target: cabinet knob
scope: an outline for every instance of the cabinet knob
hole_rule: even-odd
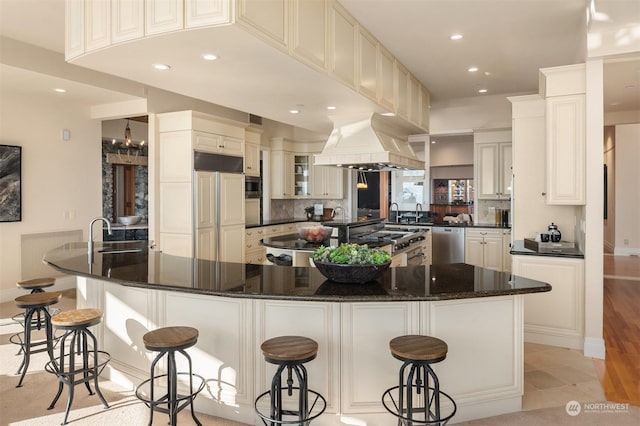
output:
[[[542,192],[541,194],[543,197],[547,195],[546,192]]]

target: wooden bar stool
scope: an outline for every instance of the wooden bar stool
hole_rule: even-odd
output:
[[[299,336],[281,336],[264,341],[260,347],[267,362],[277,365],[277,370],[273,377],[270,390],[263,393],[256,398],[254,407],[257,414],[262,420],[265,425],[275,425],[286,424],[307,425],[314,419],[321,415],[326,410],[326,399],[316,391],[308,389],[307,372],[303,364],[315,359],[318,351],[318,343],[311,339]],[[268,398],[270,402],[270,412],[268,416],[260,411],[258,407],[259,403],[263,398]],[[297,404],[295,404],[295,398],[283,398],[283,393],[286,389],[287,397],[292,397],[295,389],[297,393]],[[282,387],[282,376],[286,371],[286,387]],[[309,407],[309,393],[315,396],[313,403]],[[284,416],[292,416],[296,418],[289,420],[283,419]],[[297,387],[294,387],[293,374],[297,379]],[[314,411],[316,404],[320,401],[321,407]],[[297,405],[297,409],[288,409],[284,406],[293,407]]]
[[[25,309],[24,316],[24,324],[23,331],[15,334],[9,338],[12,343],[20,345],[20,351],[23,355],[23,360],[16,374],[21,374],[19,382],[16,387],[21,387],[24,378],[30,362],[30,358],[31,354],[42,352],[46,350],[49,354],[50,359],[54,359],[54,351],[55,341],[52,326],[52,318],[48,309],[49,306],[58,303],[62,296],[60,292],[38,292],[16,297],[15,302],[17,307]],[[32,341],[32,330],[41,330],[44,325],[45,331],[45,336],[44,340]],[[37,319],[33,320],[35,314]]]
[[[90,395],[94,394],[90,386],[90,381],[94,382],[95,391],[105,408],[110,408],[99,388],[98,378],[110,359],[110,355],[106,352],[98,350],[97,338],[88,328],[102,322],[102,311],[98,309],[77,309],[59,313],[51,318],[51,322],[54,328],[64,330],[65,334],[61,337],[59,357],[49,362],[45,367],[47,371],[57,376],[59,383],[58,391],[48,409],[53,409],[63,390],[64,385],[68,385],[68,397],[63,424],[67,424],[69,411],[73,401],[75,385],[84,383]]]
[[[398,425],[445,425],[454,415],[457,408],[454,400],[447,394],[440,390],[438,378],[430,365],[445,360],[448,349],[447,343],[435,337],[416,335],[406,335],[392,339],[389,344],[392,356],[404,362],[399,371],[399,385],[388,389],[383,393],[382,400],[385,409],[398,418]],[[440,399],[441,395],[449,400],[452,405],[452,412],[443,417],[441,412]]]
[[[44,292],[44,289],[53,286],[55,283],[55,278],[46,277],[44,278],[37,278],[28,280],[20,281],[16,283],[16,287],[26,290],[30,290],[31,293],[37,293]],[[19,324],[24,327],[24,312],[12,316],[12,319]],[[37,323],[41,323],[40,312],[38,312],[38,317],[33,320]],[[59,311],[57,310],[50,310],[49,312],[53,315]]]
[[[190,404],[191,414],[196,424],[201,425],[194,412],[193,401],[197,395],[204,387],[206,381],[203,377],[192,372],[192,361],[185,349],[196,345],[199,334],[196,328],[181,326],[159,328],[143,335],[143,343],[148,351],[160,352],[153,361],[150,370],[150,379],[144,381],[135,390],[136,396],[146,404],[150,409],[149,425],[152,425],[154,411],[162,412],[169,415],[170,425],[174,426],[177,422],[177,414],[188,405]],[[181,353],[188,362],[188,372],[177,372],[175,352]],[[181,374],[189,377],[189,390],[184,393],[178,393],[178,378]],[[167,374],[156,374],[155,370],[157,363],[167,354]],[[201,381],[196,391],[193,390],[193,380],[194,376]],[[160,396],[157,396],[156,387],[164,388],[167,392]]]
[[[31,290],[31,293],[45,292],[44,288],[50,287],[55,284],[55,278],[46,277],[44,278],[38,278],[16,282],[16,287],[27,290]]]

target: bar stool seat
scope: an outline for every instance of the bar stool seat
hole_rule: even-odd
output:
[[[55,278],[45,277],[41,278],[38,278],[16,282],[16,287],[27,290],[31,290],[31,293],[44,292],[44,288],[50,287],[55,284]]]
[[[144,381],[136,387],[135,393],[137,398],[144,402],[150,409],[149,425],[153,424],[153,415],[155,411],[161,412],[169,415],[169,423],[174,426],[177,422],[177,414],[188,405],[190,404],[191,414],[196,424],[201,425],[194,412],[193,401],[205,385],[205,379],[201,376],[192,372],[192,361],[185,349],[196,345],[199,334],[198,330],[192,327],[180,326],[160,328],[146,333],[143,337],[143,343],[148,351],[160,352],[153,361],[150,370],[150,378]],[[188,362],[188,372],[177,372],[175,352],[181,353]],[[178,378],[181,374],[189,377],[189,391],[178,393]],[[155,368],[157,364],[166,354],[167,358],[167,374],[156,374]],[[156,393],[158,387],[166,389],[166,393],[159,396]],[[194,392],[193,382],[195,376],[200,382]]]
[[[20,351],[23,355],[23,359],[16,374],[21,374],[19,382],[16,387],[21,387],[30,362],[30,358],[31,354],[47,351],[49,355],[50,360],[54,358],[55,339],[52,327],[51,315],[48,308],[51,305],[58,303],[62,296],[61,292],[37,292],[17,297],[15,301],[17,308],[25,309],[24,316],[24,324],[23,331],[16,333],[10,337],[10,341],[15,344],[20,345]],[[31,330],[41,330],[44,325],[45,331],[45,339],[32,342]]]
[[[42,278],[38,278],[16,282],[16,287],[21,288],[19,289],[29,290],[33,293],[37,293],[44,292],[44,289],[53,286],[55,283],[55,278],[46,277]],[[24,327],[24,311],[13,316],[12,319],[17,323]],[[50,314],[54,315],[60,311],[56,309],[49,309]],[[37,323],[40,323],[41,319],[40,314],[38,314],[37,319],[33,320]],[[20,354],[21,350],[17,353]]]
[[[64,330],[65,334],[60,338],[60,356],[47,363],[45,370],[57,376],[59,384],[58,390],[48,409],[53,409],[62,392],[64,385],[68,385],[68,397],[63,424],[67,424],[70,408],[73,402],[75,385],[84,383],[90,395],[94,395],[89,382],[93,381],[95,390],[105,409],[109,407],[99,387],[98,377],[111,359],[109,353],[99,350],[96,337],[88,328],[98,324],[102,321],[103,314],[101,310],[88,308],[65,311],[55,315],[50,319],[54,328]]]
[[[309,338],[300,336],[280,336],[266,340],[262,343],[261,348],[266,361],[272,364],[279,365],[273,377],[270,390],[261,394],[256,398],[254,406],[256,412],[265,425],[288,424],[307,425],[326,410],[326,400],[321,394],[308,388],[307,371],[303,364],[316,358],[318,350],[318,343]],[[270,412],[268,416],[260,411],[258,405],[264,399],[270,399]],[[288,409],[284,406],[294,407],[294,398],[283,399],[283,393],[286,389],[287,396],[292,397],[296,389],[298,396],[297,409]],[[282,387],[282,376],[286,370],[287,375],[286,386]],[[309,394],[315,396],[313,403],[309,406]],[[297,418],[290,420],[284,419],[284,416],[292,416]],[[294,373],[299,386],[294,387]],[[315,409],[317,402],[321,402],[319,408]]]
[[[406,335],[393,338],[390,342],[389,346],[392,356],[404,362],[399,371],[399,385],[388,389],[383,393],[382,402],[386,410],[398,418],[398,425],[445,425],[455,414],[457,407],[452,397],[440,390],[438,377],[430,366],[445,359],[448,351],[448,345],[442,340],[431,336],[413,335]],[[440,400],[442,396],[452,405],[451,412],[444,416],[442,415]]]

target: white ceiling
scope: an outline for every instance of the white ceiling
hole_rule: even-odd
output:
[[[539,68],[583,62],[586,57],[586,0],[339,0],[345,7],[431,91],[433,104],[453,99],[480,96],[478,89],[487,88],[487,96],[537,92]],[[213,29],[218,37],[208,37],[206,32],[155,38],[138,44],[108,49],[82,64],[101,71],[300,127],[326,133],[332,126],[325,107],[330,103],[338,106],[337,114],[376,109],[374,104],[342,86],[299,64],[294,63],[243,36],[223,45],[214,46],[210,41],[220,39],[221,32]],[[59,52],[64,52],[64,0],[0,0],[0,35]],[[640,60],[612,62],[605,67],[605,107],[609,110],[625,110],[640,109]],[[171,62],[174,68],[161,76],[148,68],[151,61]],[[204,49],[219,52],[222,60],[205,64],[199,56]],[[616,0],[631,5],[628,22],[640,21],[640,15],[634,16],[640,2]],[[38,87],[32,74],[23,83],[31,93]],[[448,37],[455,32],[465,35],[462,40],[453,43]],[[300,104],[303,113],[293,116],[287,110]],[[8,75],[2,66],[2,79],[15,77],[13,69]],[[470,66],[477,66],[480,70],[474,74],[467,71]],[[96,92],[91,98],[92,102],[105,93]],[[239,30],[230,28],[224,35]]]

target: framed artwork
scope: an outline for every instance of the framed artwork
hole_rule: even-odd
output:
[[[12,222],[21,221],[21,146],[0,145],[0,222]]]

